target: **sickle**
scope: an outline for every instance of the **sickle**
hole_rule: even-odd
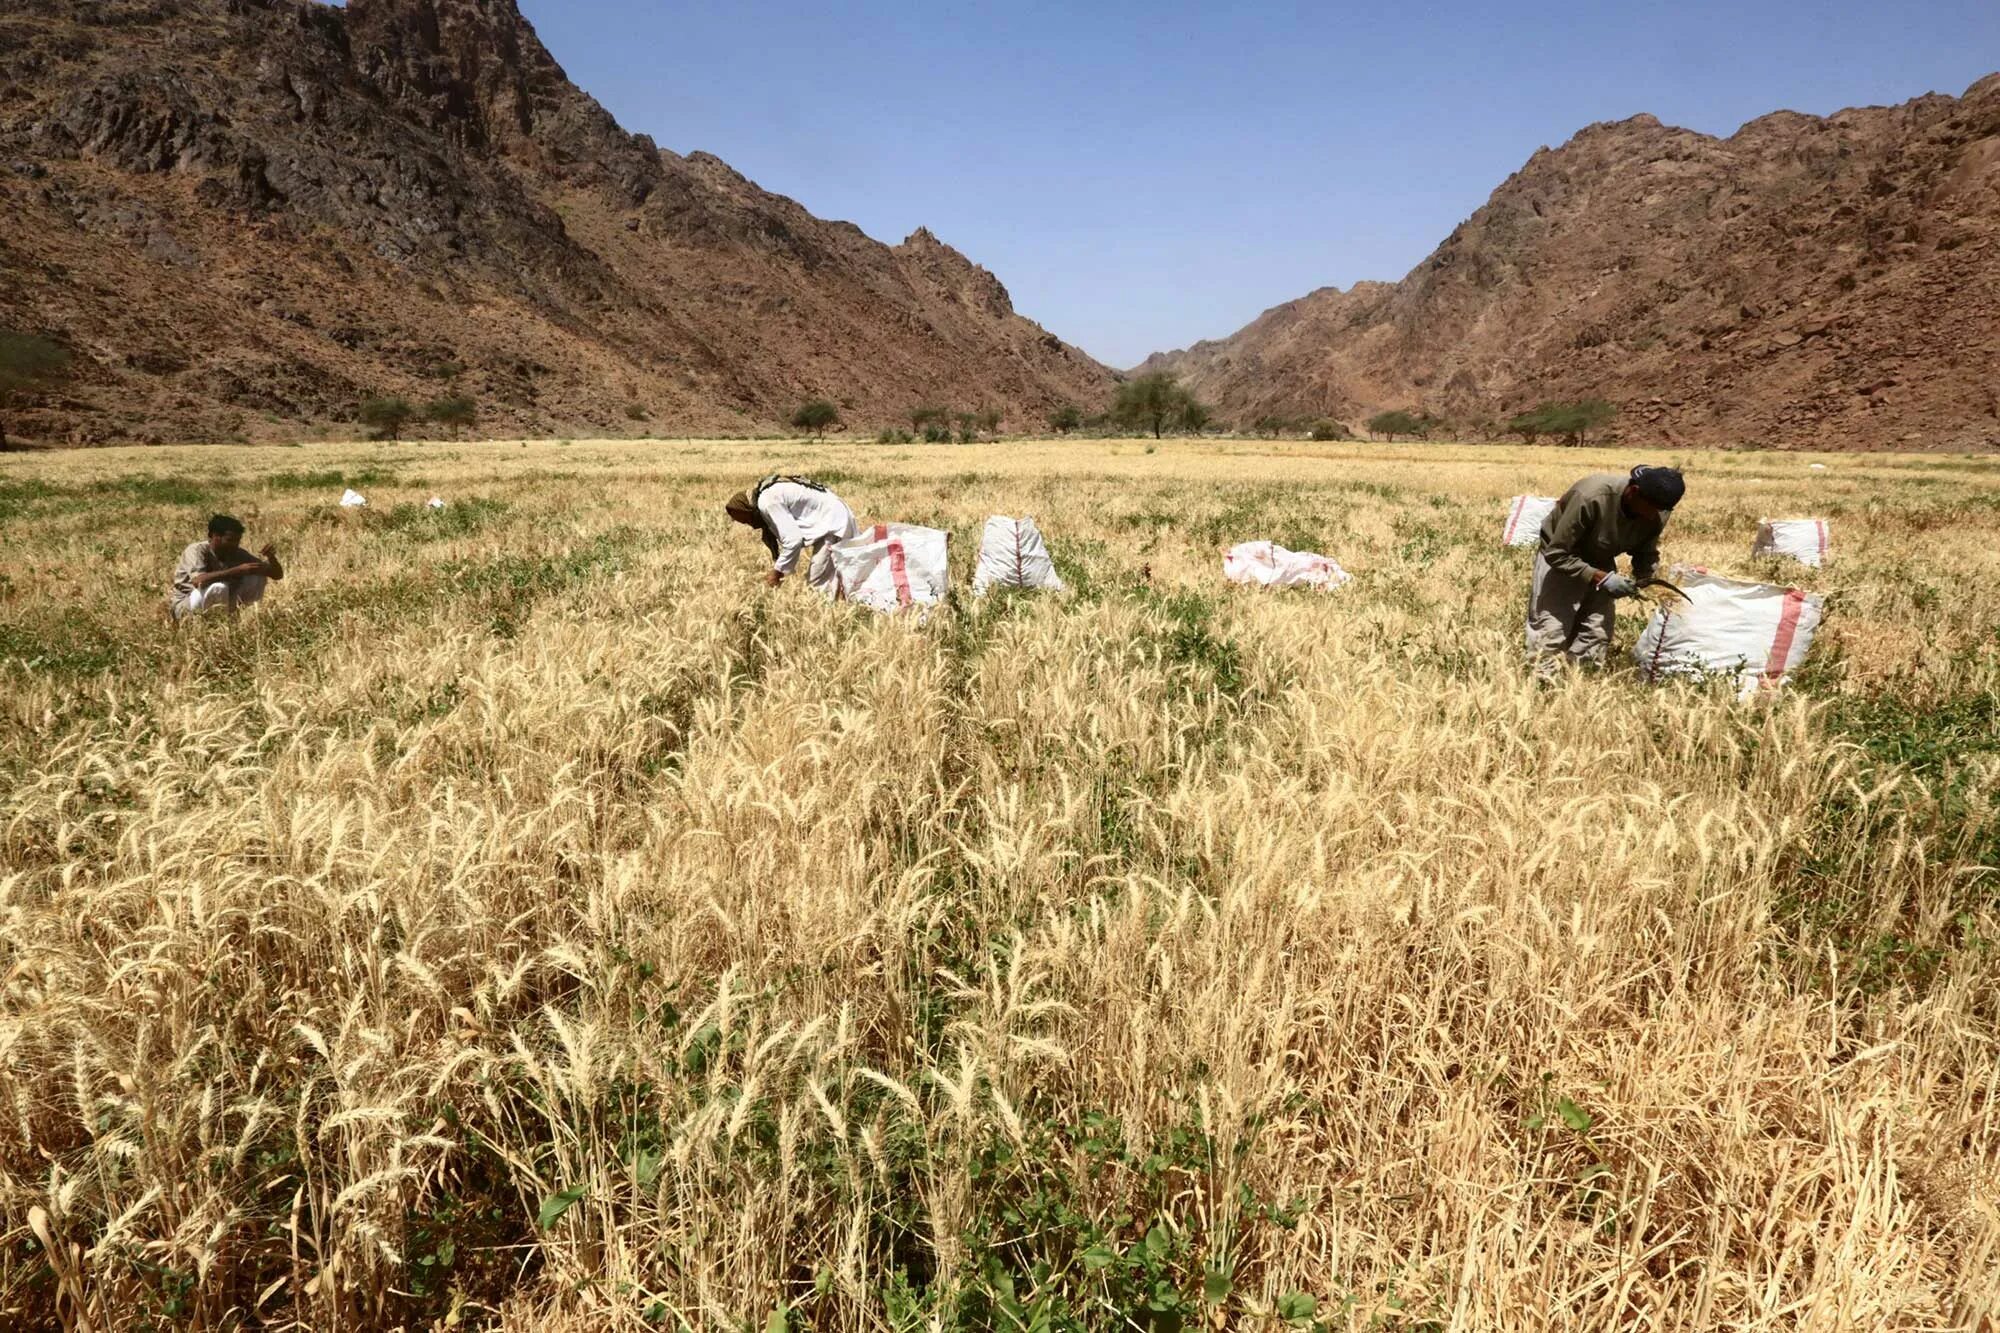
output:
[[[1692,599],[1680,587],[1665,578],[1653,577],[1640,581],[1637,585],[1640,589],[1657,588],[1678,597],[1685,602],[1692,604]]]

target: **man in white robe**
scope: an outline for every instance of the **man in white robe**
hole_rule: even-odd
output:
[[[828,488],[806,477],[768,476],[750,491],[738,493],[727,502],[726,511],[734,521],[756,529],[773,559],[765,582],[774,587],[796,571],[807,552],[812,554],[805,575],[808,584],[831,599],[840,595],[840,584],[829,549],[836,543],[858,535],[859,527],[850,508]]]

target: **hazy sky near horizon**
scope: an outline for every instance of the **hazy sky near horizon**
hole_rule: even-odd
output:
[[[1175,3],[807,3],[803,0],[518,0],[564,69],[623,123],[676,151],[709,150],[758,183],[892,244],[921,224],[999,275],[1019,310],[1112,366],[1237,329],[1267,307],[1322,286],[1402,277],[1541,145],[1557,146],[1586,124],[1650,111],[1666,122],[1721,135],[1777,108],[1816,113],[1963,89],[2000,66],[2000,4],[1993,0],[1792,0],[1689,0],[1675,4],[1409,2],[1384,4]]]

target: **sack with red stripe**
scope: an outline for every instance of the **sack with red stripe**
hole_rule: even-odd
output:
[[[985,522],[972,588],[974,597],[984,596],[990,587],[1059,590],[1063,586],[1039,528],[1032,517],[1014,518],[994,514]]]
[[[1752,556],[1772,555],[1788,557],[1811,567],[1820,567],[1829,558],[1829,523],[1823,519],[1796,519],[1762,520],[1752,548]]]
[[[1689,599],[1663,598],[1633,652],[1642,675],[1650,679],[1728,677],[1736,683],[1740,698],[1775,689],[1803,662],[1822,619],[1823,599],[1800,590],[1723,578],[1698,568],[1676,567],[1670,576]]]
[[[1317,553],[1292,551],[1269,541],[1242,542],[1224,553],[1223,575],[1232,582],[1261,586],[1334,588],[1349,582],[1352,577],[1330,558]]]
[[[1538,545],[1540,527],[1559,501],[1556,497],[1521,495],[1510,498],[1508,505],[1507,517],[1503,530],[1503,544],[1512,547]]]
[[[891,612],[912,606],[927,606],[942,600],[947,586],[947,532],[911,524],[891,523],[862,529],[860,533],[829,548],[845,597],[877,610]]]

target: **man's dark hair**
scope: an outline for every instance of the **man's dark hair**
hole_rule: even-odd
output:
[[[1684,495],[1685,483],[1681,472],[1675,468],[1640,465],[1632,469],[1629,480],[1631,485],[1645,498],[1663,510],[1672,510]]]
[[[237,518],[224,514],[214,514],[209,521],[207,531],[210,536],[223,535],[233,535],[239,538],[245,533],[245,525]]]

